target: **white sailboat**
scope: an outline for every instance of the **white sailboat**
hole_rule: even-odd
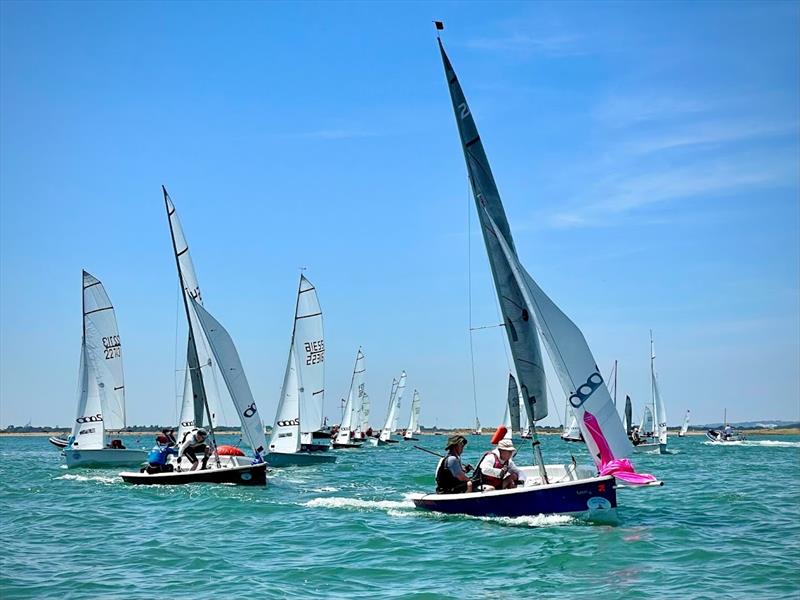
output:
[[[413,438],[414,434],[419,433],[419,417],[421,409],[420,402],[420,397],[418,391],[415,389],[413,393],[409,420],[409,424],[404,433],[403,434],[403,439],[407,441],[410,440],[418,441],[417,438]]]
[[[475,123],[454,70],[439,39],[439,46],[476,206],[521,393],[530,414],[536,467],[523,467],[526,482],[523,488],[454,494],[415,494],[410,497],[418,508],[443,512],[515,517],[525,515],[559,513],[585,515],[595,518],[614,518],[617,503],[615,477],[631,484],[657,484],[654,477],[634,473],[631,464],[624,459],[632,449],[595,361],[582,333],[542,290],[520,263],[502,203]],[[563,389],[577,417],[589,451],[595,463],[595,468],[583,468],[574,464],[545,466],[533,424],[548,415],[543,366],[538,337],[542,338]]]
[[[651,361],[651,406],[645,406],[642,419],[638,433],[634,435],[633,443],[637,452],[647,452],[656,450],[661,454],[667,454],[667,420],[665,406],[659,390],[658,382],[654,364],[655,356],[653,339],[651,330],[650,335]]]
[[[267,461],[272,466],[299,466],[335,462],[336,456],[324,454],[317,450],[327,450],[329,445],[321,443],[324,438],[314,436],[323,428],[324,372],[324,359],[325,349],[322,322],[322,313],[315,287],[301,274],[298,290],[293,328],[282,389],[269,443]]]
[[[265,442],[263,425],[236,348],[230,335],[224,328],[201,304],[201,295],[187,243],[174,206],[166,190],[162,187],[188,327],[187,372],[180,431],[191,431],[191,427],[201,427],[206,417],[213,450],[213,458],[205,469],[193,471],[176,471],[155,473],[139,472],[124,472],[119,475],[128,483],[146,485],[169,485],[192,483],[227,483],[241,485],[266,485],[266,464],[263,457]],[[227,393],[235,408],[241,424],[242,439],[252,448],[253,456],[248,458],[241,450],[239,455],[221,455],[217,452],[214,428],[216,421],[216,410],[211,408],[213,403],[217,407],[220,396],[217,381],[218,376],[222,379]]]
[[[148,453],[141,449],[125,449],[118,439],[111,440],[110,432],[123,430],[126,426],[125,396],[122,357],[122,347],[113,306],[101,282],[84,270],[82,276],[82,337],[79,376],[77,415],[64,451],[67,467],[135,465],[144,461]]]
[[[475,423],[475,428],[472,432],[473,435],[477,435],[479,436],[483,435],[482,427],[480,422],[478,418],[476,416]]]
[[[406,383],[406,372],[403,371],[399,379],[393,379],[386,419],[382,428],[377,437],[370,438],[371,445],[375,446],[395,443],[398,441],[392,438],[392,434],[396,429],[400,405],[405,387]]]
[[[690,419],[690,410],[687,409],[685,417],[683,423],[679,432],[679,437],[685,437],[687,433],[689,425]]]
[[[334,448],[357,448],[363,444],[357,436],[357,431],[361,429],[360,416],[362,400],[365,394],[364,389],[364,355],[359,348],[356,358],[348,396],[344,407],[342,419],[339,429],[332,443]]]

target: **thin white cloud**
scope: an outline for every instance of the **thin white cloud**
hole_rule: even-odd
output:
[[[470,48],[482,50],[512,52],[531,55],[535,54],[554,57],[577,56],[587,54],[588,50],[582,43],[582,36],[574,34],[548,35],[538,35],[523,33],[512,33],[502,36],[478,38],[467,41],[465,45]]]

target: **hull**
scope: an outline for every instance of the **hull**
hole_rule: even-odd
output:
[[[414,437],[405,437],[404,435],[403,440],[404,441],[419,441],[419,439]]]
[[[181,485],[197,483],[231,484],[253,486],[266,486],[266,462],[255,465],[231,466],[201,470],[152,474],[136,472],[123,472],[119,474],[125,482],[136,485]]]
[[[735,433],[730,435],[726,438],[722,432],[717,431],[713,430],[706,431],[706,436],[708,440],[712,442],[721,444],[739,442],[743,441],[747,438],[743,435]]]
[[[334,449],[350,449],[359,448],[363,445],[360,442],[340,443],[333,442],[332,445]]]
[[[312,453],[299,452],[297,453],[267,453],[266,458],[267,464],[271,467],[309,466],[336,462],[336,456],[332,454]]]
[[[462,514],[479,517],[517,517],[553,514],[569,515],[601,522],[616,522],[617,516],[616,481],[613,476],[590,477],[520,488],[515,489],[457,494],[415,494],[410,497],[418,509],[453,514]],[[553,466],[547,466],[548,474],[553,470]]]
[[[148,452],[144,450],[130,449],[116,449],[105,448],[101,449],[85,449],[81,450],[71,449],[65,449],[64,454],[68,468],[83,467],[130,466],[135,466],[144,462],[147,458]]]
[[[561,436],[562,440],[567,442],[584,443],[584,440],[582,436],[577,438]],[[527,439],[525,438],[523,437],[523,439]]]
[[[645,443],[634,445],[634,451],[638,453],[652,453],[657,452],[660,454],[667,454],[667,445],[656,442],[651,443]]]
[[[48,441],[55,446],[59,448],[64,448],[68,445],[68,441],[66,438],[55,436],[51,436]]]

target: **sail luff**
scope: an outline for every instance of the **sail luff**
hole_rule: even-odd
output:
[[[495,241],[487,232],[487,214],[491,216],[510,247],[511,255],[517,255],[507,218],[475,123],[460,85],[450,62],[439,39],[439,45],[457,125],[473,194],[481,224],[488,257],[518,380],[518,385],[526,405],[530,405],[534,422],[548,416],[545,375],[538,335],[534,324],[524,306],[522,294],[505,257]]]

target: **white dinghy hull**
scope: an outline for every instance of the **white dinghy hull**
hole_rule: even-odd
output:
[[[102,449],[65,449],[64,452],[67,468],[86,467],[127,466],[135,466],[140,464],[146,460],[148,454],[146,450],[132,449],[117,449],[106,448]]]

